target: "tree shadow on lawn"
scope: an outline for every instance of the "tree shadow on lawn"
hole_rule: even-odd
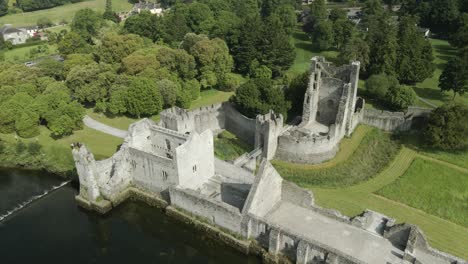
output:
[[[422,87],[413,86],[413,88],[417,95],[420,97],[431,100],[435,100],[446,101],[449,97],[449,95],[443,92],[437,88],[435,90],[434,88]]]

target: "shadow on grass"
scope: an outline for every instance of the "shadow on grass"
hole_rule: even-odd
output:
[[[431,100],[437,100],[444,101],[446,96],[443,92],[437,89],[426,88],[418,87],[414,86],[413,88],[417,95],[423,98]]]

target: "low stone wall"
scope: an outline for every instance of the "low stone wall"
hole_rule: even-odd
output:
[[[237,233],[241,233],[241,226],[242,216],[238,208],[214,199],[210,199],[195,191],[187,189],[183,189],[176,187],[171,187],[169,191],[171,199],[171,204],[194,214],[205,218],[213,224],[217,225]]]
[[[431,109],[418,107],[409,107],[406,112],[393,112],[371,109],[365,109],[361,122],[365,124],[379,128],[386,131],[407,131],[411,129],[415,125],[419,122],[426,123],[430,115]]]

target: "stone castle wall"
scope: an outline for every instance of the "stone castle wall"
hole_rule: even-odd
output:
[[[371,109],[365,109],[361,122],[368,125],[373,126],[386,131],[407,131],[413,128],[413,126],[420,126],[424,125],[427,121],[429,117],[431,110],[427,108],[413,107],[409,107],[407,112],[394,112]]]

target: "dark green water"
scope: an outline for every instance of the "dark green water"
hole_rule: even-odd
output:
[[[172,219],[166,216],[158,209],[152,208],[141,203],[126,202],[104,217],[83,210],[76,206],[74,199],[77,190],[67,184],[17,211],[0,223],[0,264],[21,263],[167,263],[240,263],[256,264],[261,262],[256,258],[245,256],[229,248],[222,246],[198,233],[189,226],[177,223]],[[3,215],[17,204],[27,200],[31,197],[39,195],[63,182],[58,178],[34,172],[15,170],[0,170],[0,215]]]

